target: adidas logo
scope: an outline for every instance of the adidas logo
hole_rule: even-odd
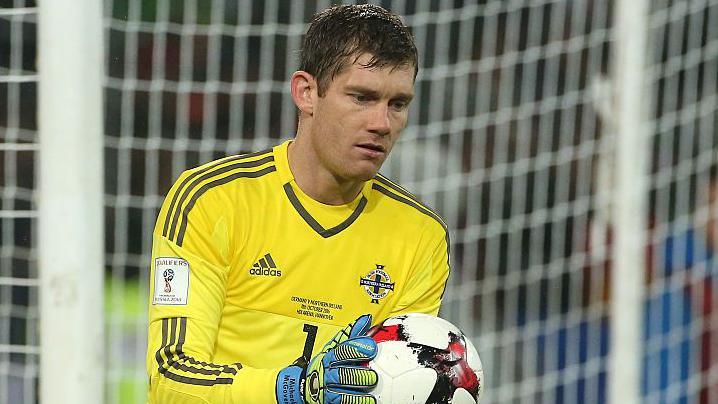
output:
[[[274,261],[269,253],[267,253],[255,263],[249,270],[250,275],[265,276],[270,276],[281,277],[282,273],[277,267]]]

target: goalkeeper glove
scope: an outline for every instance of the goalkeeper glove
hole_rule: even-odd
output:
[[[377,373],[361,364],[374,358],[377,353],[377,346],[374,340],[366,335],[371,325],[371,314],[362,316],[335,335],[308,364],[306,358],[300,358],[292,365],[280,371],[277,379],[276,394],[278,404],[376,404],[376,399],[366,391],[377,384]]]

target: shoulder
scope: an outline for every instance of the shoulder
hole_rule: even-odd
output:
[[[273,149],[253,153],[230,156],[209,162],[200,166],[184,171],[175,182],[166,197],[160,215],[158,223],[162,230],[162,235],[172,238],[183,234],[190,214],[199,210],[219,213],[227,211],[227,205],[232,203],[232,197],[240,187],[241,179],[261,179],[276,171]],[[181,237],[177,240],[181,245]]]
[[[200,184],[213,181],[219,185],[237,178],[248,177],[258,177],[262,175],[276,170],[274,163],[275,159],[273,148],[261,151],[245,154],[234,155],[215,160],[183,172],[177,181],[180,185],[180,187]],[[217,181],[222,179],[226,181]]]
[[[272,149],[251,153],[234,155],[215,160],[183,172],[177,180],[170,193],[177,194],[181,197],[197,199],[210,190],[226,189],[228,184],[232,184],[240,179],[260,178],[277,170],[274,161],[274,154]]]
[[[380,203],[388,205],[392,212],[398,219],[405,218],[412,222],[420,225],[424,228],[428,228],[440,235],[448,239],[448,227],[442,217],[418,198],[400,185],[381,174],[377,174],[372,181],[372,189],[376,193]]]

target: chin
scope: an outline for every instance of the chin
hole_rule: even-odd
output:
[[[378,168],[374,169],[367,169],[357,170],[348,174],[346,178],[356,181],[360,181],[365,182],[370,180],[375,177],[378,172]]]
[[[353,164],[349,164],[337,168],[340,168],[341,177],[350,181],[360,181],[365,182],[374,178],[377,174],[382,165],[383,162],[364,160],[356,161]]]
[[[373,171],[371,172],[360,172],[348,173],[344,177],[345,179],[356,182],[365,182],[371,180],[376,174],[377,173]]]

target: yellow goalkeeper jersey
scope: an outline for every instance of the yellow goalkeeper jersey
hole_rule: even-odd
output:
[[[158,403],[276,403],[275,384],[278,371],[303,355],[310,358],[339,330],[365,312],[372,314],[375,321],[400,313],[415,312],[437,314],[449,272],[447,228],[440,218],[408,192],[380,175],[367,182],[354,202],[340,206],[324,205],[305,195],[295,182],[287,160],[288,141],[267,151],[224,158],[184,172],[172,187],[161,209],[153,235],[147,367],[150,378],[149,402]]]

